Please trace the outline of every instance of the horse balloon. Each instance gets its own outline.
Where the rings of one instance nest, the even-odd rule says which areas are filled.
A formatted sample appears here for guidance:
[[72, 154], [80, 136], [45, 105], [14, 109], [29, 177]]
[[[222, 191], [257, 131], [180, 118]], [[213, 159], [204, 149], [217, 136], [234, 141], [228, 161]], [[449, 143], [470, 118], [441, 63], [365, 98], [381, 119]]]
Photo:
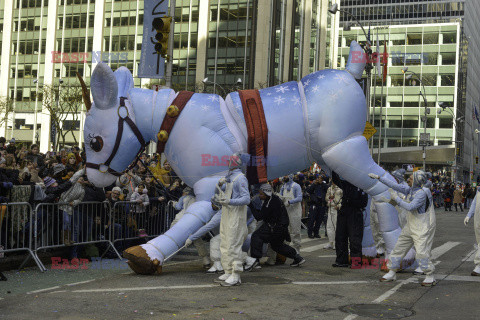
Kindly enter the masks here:
[[[386, 185], [368, 177], [368, 173], [391, 176], [371, 159], [366, 138], [362, 135], [366, 122], [366, 105], [364, 93], [355, 78], [361, 77], [366, 63], [352, 63], [352, 52], [363, 52], [358, 43], [352, 41], [346, 70], [321, 70], [308, 75], [299, 82], [291, 82], [259, 90], [268, 129], [268, 181], [307, 168], [314, 162], [329, 170], [334, 170], [344, 179], [367, 192], [376, 201], [380, 230], [386, 243], [387, 253], [392, 250], [401, 231], [395, 208], [385, 200], [391, 199]], [[207, 223], [214, 213], [211, 207], [210, 200], [218, 180], [226, 174], [227, 168], [221, 160], [235, 153], [247, 153], [248, 134], [239, 93], [234, 91], [224, 99], [216, 94], [194, 93], [178, 117], [165, 145], [165, 156], [178, 176], [188, 185], [194, 188], [196, 199], [181, 220], [165, 233], [145, 244], [127, 249], [124, 254], [129, 260], [130, 267], [137, 273], [150, 274], [160, 272], [164, 260], [183, 246], [188, 236]], [[111, 185], [120, 173], [129, 166], [148, 141], [157, 141], [159, 131], [168, 108], [177, 95], [171, 88], [157, 91], [134, 88], [132, 75], [127, 68], [121, 67], [114, 72], [105, 64], [99, 63], [93, 71], [91, 79], [92, 104], [86, 100], [87, 110], [84, 130], [88, 180], [100, 187]], [[369, 224], [365, 224], [363, 250], [364, 255], [372, 256], [376, 254]]]

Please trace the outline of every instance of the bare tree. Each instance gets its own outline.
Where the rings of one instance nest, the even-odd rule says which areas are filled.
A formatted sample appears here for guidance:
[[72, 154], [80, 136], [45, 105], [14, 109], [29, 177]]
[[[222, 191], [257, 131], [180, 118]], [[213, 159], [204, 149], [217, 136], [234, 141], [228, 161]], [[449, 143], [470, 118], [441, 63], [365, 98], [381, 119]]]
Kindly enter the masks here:
[[73, 139], [75, 144], [78, 143], [75, 134], [76, 128], [76, 124], [79, 120], [83, 101], [82, 98], [82, 90], [80, 85], [77, 81], [72, 83], [59, 86], [53, 85], [45, 85], [42, 90], [43, 100], [43, 105], [50, 113], [52, 125], [55, 125], [55, 149], [59, 145], [65, 145], [67, 137], [70, 135]]
[[12, 112], [14, 108], [13, 99], [10, 98], [6, 96], [2, 97], [0, 97], [0, 126], [4, 124], [8, 119], [9, 114]]

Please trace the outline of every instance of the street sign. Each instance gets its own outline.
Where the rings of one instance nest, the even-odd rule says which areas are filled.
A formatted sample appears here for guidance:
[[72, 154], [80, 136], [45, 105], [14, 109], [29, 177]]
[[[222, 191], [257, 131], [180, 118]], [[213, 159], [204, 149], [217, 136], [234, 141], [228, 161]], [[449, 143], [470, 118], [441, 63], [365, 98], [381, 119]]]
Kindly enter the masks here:
[[420, 133], [420, 141], [429, 141], [430, 139], [430, 133]]
[[372, 125], [371, 123], [367, 121], [366, 124], [363, 134], [363, 135], [368, 141], [377, 131]]

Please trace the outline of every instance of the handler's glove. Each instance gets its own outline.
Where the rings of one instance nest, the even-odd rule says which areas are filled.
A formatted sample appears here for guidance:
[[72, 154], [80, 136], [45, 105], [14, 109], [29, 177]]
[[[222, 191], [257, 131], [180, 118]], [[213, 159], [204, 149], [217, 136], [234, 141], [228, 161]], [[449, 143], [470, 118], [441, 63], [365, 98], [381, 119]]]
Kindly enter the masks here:
[[223, 206], [228, 205], [229, 205], [230, 200], [225, 198], [220, 198], [217, 202], [221, 205]]
[[388, 190], [390, 194], [390, 197], [391, 199], [395, 199], [399, 196], [398, 195], [392, 188], [388, 188], [390, 189]]
[[224, 177], [223, 177], [219, 179], [218, 184], [220, 186], [222, 186], [226, 181]]
[[378, 179], [381, 177], [378, 175], [373, 173], [369, 173], [368, 176], [373, 179]]
[[464, 222], [464, 224], [466, 227], [469, 222], [470, 218], [468, 217], [469, 216], [465, 217]]
[[186, 247], [190, 246], [193, 242], [190, 238], [186, 238], [188, 239], [185, 241], [185, 247]]

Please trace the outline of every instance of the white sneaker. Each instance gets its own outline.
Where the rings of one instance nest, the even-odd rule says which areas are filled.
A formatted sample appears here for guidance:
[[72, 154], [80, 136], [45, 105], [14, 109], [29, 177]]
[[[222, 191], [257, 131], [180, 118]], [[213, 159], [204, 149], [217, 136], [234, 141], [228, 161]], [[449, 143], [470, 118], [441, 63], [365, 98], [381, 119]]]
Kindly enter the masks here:
[[428, 287], [436, 285], [436, 282], [433, 275], [427, 275], [423, 282], [422, 281], [421, 285], [424, 286]]
[[220, 261], [215, 261], [214, 264], [215, 267], [218, 272], [223, 272], [224, 270], [222, 265]]
[[207, 273], [219, 273], [223, 272], [223, 268], [220, 261], [216, 261], [212, 264], [214, 265], [208, 270], [207, 269]]
[[213, 280], [215, 281], [213, 282], [220, 283], [226, 281], [232, 274], [226, 273], [225, 273], [218, 278]]
[[422, 275], [424, 274], [423, 270], [419, 267], [417, 267], [414, 271], [414, 275]]
[[255, 258], [248, 256], [247, 256], [245, 260], [244, 270], [246, 270], [250, 269], [255, 262], [256, 260]]
[[383, 276], [380, 280], [382, 282], [389, 282], [396, 281], [396, 272], [391, 270], [388, 273]]
[[480, 276], [480, 265], [477, 265], [473, 271], [472, 271], [471, 275], [474, 276]]
[[206, 271], [206, 273], [211, 274], [217, 273], [217, 270], [215, 266], [212, 266], [211, 268]]
[[330, 242], [326, 244], [323, 249], [333, 249], [333, 246]]
[[223, 286], [226, 287], [233, 286], [237, 286], [241, 284], [241, 280], [239, 274], [237, 273], [232, 273], [225, 281], [220, 283], [222, 287]]

